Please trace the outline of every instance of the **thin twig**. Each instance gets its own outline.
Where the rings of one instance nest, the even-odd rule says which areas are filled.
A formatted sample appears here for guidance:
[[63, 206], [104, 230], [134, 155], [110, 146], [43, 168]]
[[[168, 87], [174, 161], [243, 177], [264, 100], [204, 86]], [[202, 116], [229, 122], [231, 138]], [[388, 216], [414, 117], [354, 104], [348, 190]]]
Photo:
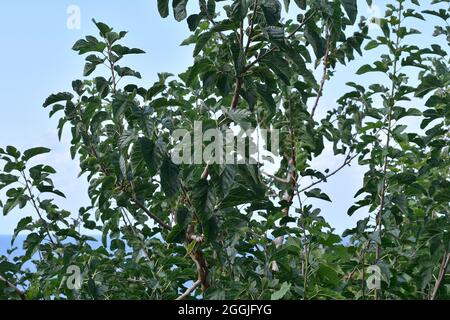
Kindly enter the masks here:
[[183, 300], [192, 294], [192, 293], [197, 287], [201, 285], [201, 281], [199, 280], [197, 280], [191, 287], [186, 290], [183, 294], [179, 296], [176, 300]]
[[[387, 124], [387, 139], [385, 147], [386, 149], [386, 153], [384, 158], [383, 171], [382, 170], [383, 178], [383, 183], [381, 191], [379, 196], [380, 198], [380, 208], [377, 214], [376, 219], [376, 229], [379, 233], [380, 240], [382, 236], [383, 219], [383, 215], [385, 208], [385, 201], [387, 189], [388, 188], [387, 181], [387, 175], [389, 160], [389, 151], [391, 139], [392, 119], [392, 113], [395, 103], [394, 99], [394, 95], [396, 87], [395, 78], [397, 74], [397, 66], [399, 58], [397, 57], [396, 50], [398, 50], [400, 43], [400, 38], [397, 32], [396, 39], [396, 44], [394, 53], [391, 48], [391, 51], [394, 57], [394, 61], [392, 77], [392, 81], [391, 94], [389, 104]], [[378, 241], [376, 244], [376, 258], [377, 263], [381, 258], [381, 252], [382, 248]], [[382, 292], [381, 289], [375, 289], [375, 300], [381, 299]], [[398, 18], [401, 22], [402, 9], [402, 5], [400, 2], [400, 7], [398, 11]], [[398, 27], [400, 29], [400, 23]]]
[[323, 72], [322, 77], [316, 99], [312, 109], [311, 116], [313, 119], [320, 100], [323, 94], [323, 91], [325, 83], [327, 78], [328, 68], [328, 62], [330, 51], [330, 37], [328, 33], [327, 34], [326, 48], [325, 55], [323, 61]]
[[141, 209], [152, 219], [156, 222], [162, 227], [169, 231], [172, 230], [172, 226], [166, 223], [161, 219], [154, 214], [139, 201], [136, 199], [131, 200]]
[[445, 277], [446, 271], [448, 267], [450, 260], [450, 253], [447, 253], [447, 251], [444, 255], [439, 272], [439, 275], [433, 290], [432, 296], [431, 296], [430, 300], [435, 300], [437, 296], [437, 294], [442, 284]]
[[299, 193], [301, 193], [308, 190], [314, 186], [321, 183], [325, 181], [329, 178], [337, 173], [352, 162], [359, 154], [359, 153], [356, 154], [350, 157], [350, 153], [347, 157], [343, 164], [337, 168], [337, 169], [332, 172], [328, 174], [324, 177], [313, 183], [312, 183], [306, 187], [302, 188], [304, 189], [299, 190]]
[[[38, 216], [43, 223], [45, 228], [45, 230], [51, 243], [56, 247], [56, 243], [51, 235], [48, 222], [44, 219], [36, 202], [35, 198], [33, 194], [26, 175], [24, 171], [21, 171], [21, 174], [25, 182], [25, 186], [32, 204]], [[56, 237], [56, 241], [59, 243], [58, 239]]]
[[290, 172], [287, 177], [287, 178], [284, 179], [271, 174], [269, 174], [261, 170], [260, 172], [264, 175], [272, 179], [281, 183], [287, 184], [292, 182], [292, 175]]

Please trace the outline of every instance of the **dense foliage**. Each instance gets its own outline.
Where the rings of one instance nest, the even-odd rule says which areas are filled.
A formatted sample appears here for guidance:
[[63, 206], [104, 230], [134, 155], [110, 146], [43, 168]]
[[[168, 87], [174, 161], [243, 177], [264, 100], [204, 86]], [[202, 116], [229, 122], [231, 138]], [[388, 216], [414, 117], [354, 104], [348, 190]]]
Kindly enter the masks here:
[[[0, 159], [4, 165], [0, 177], [0, 188], [7, 191], [1, 203], [3, 214], [20, 214], [22, 208], [33, 208], [35, 215], [22, 218], [13, 235], [27, 232], [23, 255], [0, 258], [0, 299], [174, 299], [179, 298], [236, 299], [450, 299], [450, 281], [447, 276], [450, 257], [450, 234], [449, 127], [450, 121], [449, 0], [432, 0], [431, 9], [422, 9], [418, 0], [396, 0], [387, 6], [384, 17], [377, 22], [383, 33], [373, 38], [364, 18], [357, 25], [358, 11], [356, 0], [268, 0], [198, 1], [198, 13], [187, 15], [186, 0], [157, 0], [160, 16], [167, 17], [171, 8], [177, 21], [186, 20], [192, 34], [182, 45], [194, 45], [192, 66], [177, 77], [164, 72], [150, 89], [139, 86], [140, 73], [124, 65], [127, 55], [145, 52], [121, 44], [126, 34], [94, 20], [100, 34], [79, 40], [72, 49], [86, 57], [85, 79], [72, 82], [72, 91], [52, 95], [43, 103], [52, 116], [59, 116], [58, 135], [70, 127], [72, 158], [80, 162], [80, 176], [88, 179], [91, 205], [72, 214], [54, 204], [53, 196], [65, 196], [52, 183], [53, 168], [47, 165], [30, 165], [30, 160], [51, 150], [41, 147], [21, 152], [11, 146], [0, 150]], [[169, 138], [174, 129], [194, 130], [194, 120], [203, 122], [203, 130], [216, 127], [223, 131], [233, 125], [280, 129], [280, 163], [274, 175], [265, 174], [257, 164], [174, 164], [170, 157], [177, 143]], [[364, 183], [355, 196], [355, 204], [341, 215], [367, 210], [367, 217], [339, 236], [310, 200], [334, 201], [319, 188], [351, 163], [365, 168]], [[367, 87], [350, 81], [348, 90], [334, 107], [319, 113], [321, 97], [336, 69], [371, 50], [379, 52], [379, 59], [358, 69], [357, 74], [370, 80], [373, 72], [383, 73], [385, 80]], [[408, 39], [421, 31], [409, 27], [416, 19], [425, 20], [431, 17], [441, 19], [433, 34], [436, 43], [426, 48]], [[341, 165], [321, 173], [313, 163], [324, 151], [326, 145], [331, 145], [336, 158], [343, 161]], [[81, 288], [68, 286], [73, 265], [81, 269]], [[420, 129], [408, 127], [410, 116], [419, 119]], [[88, 235], [94, 230], [102, 234], [101, 244]], [[369, 285], [380, 270], [380, 287]], [[283, 17], [288, 10], [298, 17], [294, 20]], [[132, 79], [121, 86], [122, 78]]]

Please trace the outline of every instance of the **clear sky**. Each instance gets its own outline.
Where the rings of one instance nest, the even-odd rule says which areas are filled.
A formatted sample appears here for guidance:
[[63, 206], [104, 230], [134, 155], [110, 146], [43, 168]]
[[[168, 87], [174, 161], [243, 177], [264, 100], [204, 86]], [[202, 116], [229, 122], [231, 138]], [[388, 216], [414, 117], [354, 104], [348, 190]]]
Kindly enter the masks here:
[[[143, 79], [140, 84], [148, 86], [155, 81], [157, 72], [170, 72], [176, 74], [184, 71], [192, 62], [192, 47], [178, 46], [190, 34], [185, 22], [177, 23], [173, 18], [163, 19], [158, 14], [155, 0], [75, 0], [71, 1], [61, 0], [1, 0], [0, 5], [0, 57], [1, 65], [0, 88], [0, 146], [13, 145], [23, 150], [35, 146], [46, 146], [52, 149], [51, 155], [38, 159], [55, 167], [58, 172], [55, 178], [55, 185], [66, 194], [69, 199], [58, 201], [64, 208], [76, 213], [80, 207], [89, 205], [85, 178], [77, 179], [79, 165], [69, 158], [69, 134], [64, 135], [62, 143], [58, 141], [56, 131], [56, 119], [48, 120], [48, 111], [41, 107], [44, 100], [51, 93], [70, 90], [72, 80], [82, 78], [84, 59], [70, 49], [75, 41], [89, 34], [98, 34], [91, 18], [105, 22], [116, 29], [130, 31], [124, 42], [129, 47], [143, 48], [148, 54], [127, 58], [128, 64], [141, 72]], [[344, 170], [322, 187], [335, 201], [331, 204], [321, 202], [320, 206], [327, 220], [340, 231], [353, 226], [355, 222], [363, 216], [364, 212], [357, 213], [353, 218], [345, 214], [354, 201], [353, 195], [361, 187], [363, 170], [355, 165]], [[373, 61], [377, 54], [376, 50], [362, 59], [358, 59], [345, 68], [339, 68], [334, 79], [325, 88], [326, 93], [320, 105], [321, 111], [334, 108], [336, 99], [346, 92], [345, 82], [352, 81], [367, 84], [386, 80], [379, 75], [361, 79], [354, 75], [359, 66]], [[0, 216], [0, 234], [11, 234], [15, 225], [23, 216], [33, 214], [27, 210], [11, 213], [6, 217]], [[68, 9], [73, 4], [81, 9], [81, 30], [72, 30], [67, 27]], [[366, 16], [383, 14], [385, 1], [372, 1], [378, 6], [376, 10], [369, 10], [365, 1], [359, 2], [361, 14]], [[334, 169], [341, 163], [327, 153], [316, 162], [319, 167]], [[427, 22], [415, 28], [425, 28], [427, 34], [416, 38], [422, 43], [431, 41], [430, 36], [433, 23]], [[374, 35], [380, 31], [373, 29]]]

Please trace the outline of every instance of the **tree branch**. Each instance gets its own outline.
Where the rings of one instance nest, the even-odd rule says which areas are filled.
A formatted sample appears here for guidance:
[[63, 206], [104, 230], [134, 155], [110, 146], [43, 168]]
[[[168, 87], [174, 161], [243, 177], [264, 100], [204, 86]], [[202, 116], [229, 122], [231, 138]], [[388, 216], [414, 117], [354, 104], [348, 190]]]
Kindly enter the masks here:
[[172, 226], [166, 223], [161, 219], [154, 214], [148, 209], [139, 201], [136, 199], [131, 200], [141, 209], [152, 219], [156, 222], [162, 227], [167, 230], [172, 230]]
[[191, 294], [197, 287], [201, 285], [201, 281], [199, 280], [197, 280], [191, 287], [186, 290], [183, 294], [179, 296], [176, 300], [183, 300], [191, 295]]
[[328, 70], [328, 60], [330, 52], [330, 38], [328, 34], [327, 35], [326, 48], [325, 55], [323, 61], [323, 73], [316, 99], [312, 109], [311, 116], [313, 119], [320, 100], [323, 94], [323, 91], [327, 76]]
[[446, 252], [443, 257], [443, 258], [439, 272], [439, 275], [433, 290], [432, 296], [431, 296], [430, 300], [435, 300], [437, 296], [437, 294], [442, 284], [445, 277], [446, 271], [448, 267], [450, 260], [450, 253], [448, 253]]
[[38, 216], [43, 223], [45, 228], [45, 231], [51, 243], [56, 247], [56, 242], [60, 243], [58, 239], [55, 235], [56, 241], [55, 243], [54, 239], [51, 235], [49, 226], [48, 222], [44, 219], [41, 213], [38, 205], [36, 202], [35, 198], [31, 189], [30, 184], [27, 178], [25, 171], [21, 171], [21, 174], [25, 182], [25, 187], [28, 193], [31, 203], [35, 210]]
[[26, 300], [26, 293], [18, 288], [18, 287], [0, 275], [0, 282], [2, 282], [8, 287], [14, 290], [16, 294], [18, 294], [22, 300]]
[[319, 180], [307, 186], [300, 190], [299, 189], [299, 193], [301, 193], [308, 190], [314, 186], [320, 183], [325, 181], [329, 178], [337, 173], [352, 162], [359, 154], [359, 153], [356, 154], [350, 157], [350, 153], [347, 157], [343, 164], [335, 170]]
[[235, 90], [233, 96], [233, 97], [230, 108], [231, 108], [231, 110], [237, 109], [236, 108], [239, 102], [240, 92], [243, 84], [243, 80], [242, 76], [238, 76], [236, 82]]

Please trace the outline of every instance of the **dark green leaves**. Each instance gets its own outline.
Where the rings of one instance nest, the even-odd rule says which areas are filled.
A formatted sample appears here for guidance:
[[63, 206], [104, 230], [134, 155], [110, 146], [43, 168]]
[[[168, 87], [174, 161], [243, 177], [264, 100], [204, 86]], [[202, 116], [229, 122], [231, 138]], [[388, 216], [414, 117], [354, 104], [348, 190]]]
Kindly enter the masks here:
[[263, 0], [261, 4], [261, 7], [264, 14], [264, 16], [268, 25], [277, 25], [281, 18], [281, 12], [282, 8], [281, 3], [277, 0]]
[[187, 19], [188, 26], [190, 31], [195, 31], [197, 28], [202, 18], [202, 16], [198, 14], [191, 14]]
[[277, 106], [275, 101], [270, 90], [265, 86], [258, 84], [257, 85], [257, 92], [264, 105], [264, 107], [272, 113], [272, 114], [276, 112]]
[[0, 190], [13, 183], [17, 182], [19, 178], [17, 176], [9, 174], [5, 174], [1, 173], [0, 176]]
[[113, 29], [104, 23], [100, 22], [98, 22], [94, 19], [92, 20], [99, 30], [102, 37], [106, 37], [107, 34], [113, 30]]
[[23, 161], [27, 161], [34, 157], [38, 155], [49, 153], [51, 150], [47, 148], [43, 147], [37, 147], [25, 151], [23, 155]]
[[[142, 50], [119, 44], [126, 32], [116, 32], [104, 23], [93, 21], [100, 32], [100, 38], [88, 37], [75, 43], [74, 49], [81, 54], [91, 52], [86, 58], [85, 76], [89, 76], [99, 67], [106, 64], [103, 77], [74, 81], [72, 87], [78, 97], [65, 93], [49, 96], [43, 107], [53, 105], [51, 116], [60, 111], [59, 132], [69, 125], [71, 155], [80, 159], [80, 174], [89, 181], [90, 208], [81, 208], [77, 217], [57, 207], [51, 197], [65, 195], [54, 187], [50, 177], [56, 170], [41, 164], [28, 169], [26, 161], [47, 152], [46, 148], [32, 148], [23, 154], [11, 146], [0, 150], [3, 170], [0, 174], [1, 206], [7, 215], [35, 200], [43, 218], [25, 218], [19, 222], [16, 231], [27, 230], [31, 234], [25, 244], [28, 253], [17, 260], [17, 272], [0, 257], [0, 268], [7, 270], [9, 279], [18, 279], [30, 299], [176, 299], [184, 284], [198, 278], [197, 272], [208, 271], [212, 287], [205, 292], [195, 291], [190, 298], [219, 299], [360, 299], [372, 296], [361, 280], [362, 265], [371, 266], [377, 261], [383, 273], [383, 298], [428, 298], [442, 260], [444, 245], [448, 243], [448, 93], [448, 65], [444, 45], [422, 48], [421, 42], [397, 44], [391, 35], [401, 38], [417, 32], [402, 25], [404, 17], [423, 17], [409, 8], [411, 2], [403, 1], [403, 17], [398, 21], [399, 10], [391, 4], [381, 22], [382, 34], [374, 40], [368, 39], [367, 24], [352, 28], [358, 16], [356, 1], [315, 1], [295, 0], [297, 19], [283, 15], [279, 0], [259, 0], [254, 14], [254, 0], [215, 1], [199, 0], [200, 9], [186, 19], [191, 36], [182, 44], [195, 44], [193, 65], [178, 77], [163, 73], [152, 87], [134, 83], [141, 74], [118, 62], [127, 55], [142, 54]], [[175, 164], [169, 159], [175, 144], [169, 137], [176, 128], [191, 132], [196, 121], [202, 121], [204, 131], [219, 128], [224, 131], [235, 123], [243, 128], [280, 129], [280, 161], [274, 165], [272, 174], [263, 173], [264, 165], [209, 164], [207, 178], [200, 180], [206, 164]], [[323, 215], [319, 203], [332, 200], [323, 191], [336, 172], [347, 167], [339, 158], [348, 154], [353, 166], [360, 165], [368, 169], [349, 215], [364, 207], [367, 218], [343, 234], [352, 237], [343, 240], [323, 216], [336, 210], [327, 206]], [[321, 83], [339, 71], [351, 78], [340, 65], [355, 58], [354, 52], [360, 53], [363, 42], [367, 50], [385, 51], [374, 63], [363, 60], [358, 74], [377, 71], [388, 77], [374, 84], [348, 83], [351, 88], [336, 104], [318, 100], [319, 87], [332, 91]], [[83, 265], [84, 286], [76, 292], [60, 285], [67, 265]], [[167, 17], [171, 6], [178, 21], [187, 17], [186, 0], [158, 0], [157, 5], [160, 16]], [[334, 153], [328, 153], [338, 171], [318, 171], [316, 160], [326, 146]], [[89, 237], [80, 234], [80, 228], [102, 231], [102, 244], [91, 246]], [[425, 132], [413, 132], [401, 118], [418, 115]], [[37, 249], [42, 257], [35, 265], [36, 275], [19, 267], [32, 258]], [[294, 171], [301, 188], [307, 187], [311, 180], [318, 188], [296, 193], [297, 186], [289, 179]], [[188, 254], [203, 253], [206, 261], [198, 271]], [[245, 141], [250, 145], [272, 144], [268, 137]], [[373, 215], [383, 212], [383, 227], [375, 229]], [[435, 36], [445, 36], [448, 28], [444, 25], [435, 30]], [[321, 67], [326, 45], [329, 52], [324, 74]], [[384, 208], [380, 209], [380, 192], [386, 184]], [[375, 248], [380, 245], [383, 259], [375, 259]], [[448, 297], [444, 287], [439, 291], [439, 299]], [[272, 237], [283, 237], [283, 243], [272, 243]], [[23, 184], [28, 181], [32, 187], [31, 196]], [[385, 134], [390, 134], [392, 144], [386, 146]], [[9, 297], [0, 287], [0, 299]], [[293, 2], [284, 0], [286, 9]], [[316, 104], [320, 111], [312, 115]], [[398, 69], [393, 68], [396, 57]]]
[[185, 207], [179, 207], [176, 211], [176, 224], [170, 233], [166, 236], [166, 241], [170, 243], [182, 243], [185, 239], [185, 237], [188, 225], [192, 222], [192, 212]]
[[204, 218], [214, 211], [215, 203], [215, 196], [212, 188], [209, 184], [207, 180], [202, 179], [194, 186], [192, 194], [194, 204], [197, 214], [204, 217]]
[[161, 184], [161, 188], [165, 195], [170, 198], [174, 196], [178, 193], [180, 187], [179, 172], [179, 167], [172, 162], [169, 158], [165, 157], [162, 164], [160, 171]]
[[187, 3], [188, 0], [173, 0], [172, 4], [174, 13], [174, 16], [177, 21], [181, 21], [185, 19], [187, 15], [186, 7]]
[[375, 66], [372, 66], [367, 64], [362, 66], [357, 70], [356, 74], [361, 75], [370, 72], [383, 72], [383, 73], [387, 72], [389, 68], [388, 67], [387, 65], [380, 61], [374, 62]]
[[274, 292], [271, 296], [271, 300], [279, 300], [283, 298], [289, 291], [291, 287], [291, 284], [287, 282], [284, 282], [279, 290]]
[[162, 18], [166, 18], [169, 14], [169, 0], [157, 0], [157, 5], [159, 13]]
[[358, 10], [357, 7], [357, 0], [342, 0], [341, 2], [349, 18], [351, 23], [354, 24], [356, 20]]
[[248, 10], [248, 5], [246, 0], [234, 0], [234, 1], [231, 7], [231, 12], [233, 20], [237, 21], [241, 21], [242, 20], [246, 17]]
[[423, 78], [416, 91], [415, 96], [418, 97], [423, 97], [430, 92], [438, 88], [442, 88], [442, 83], [438, 78], [433, 75], [428, 75]]
[[294, 1], [300, 9], [305, 10], [306, 8], [306, 0], [294, 0]]
[[217, 222], [214, 213], [216, 198], [212, 187], [207, 180], [202, 179], [194, 185], [192, 192], [192, 198], [196, 213], [199, 219], [203, 229], [206, 237], [208, 241], [213, 241], [217, 233]]
[[193, 54], [194, 57], [197, 56], [211, 38], [212, 37], [212, 33], [210, 32], [206, 32], [198, 36], [195, 48]]
[[323, 39], [320, 35], [320, 31], [316, 25], [314, 21], [311, 21], [307, 23], [305, 30], [305, 36], [306, 38], [313, 48], [315, 54], [318, 60], [324, 56], [325, 52], [325, 39]]
[[364, 48], [365, 50], [369, 50], [377, 48], [379, 44], [377, 40], [372, 40], [368, 42]]
[[322, 193], [320, 189], [316, 188], [305, 192], [305, 195], [311, 198], [316, 198], [327, 201], [332, 202], [328, 195], [324, 193]]
[[81, 55], [90, 52], [103, 52], [107, 46], [107, 44], [96, 39], [95, 37], [91, 36], [87, 36], [86, 39], [82, 39], [76, 42], [72, 48], [73, 50], [78, 52]]
[[48, 106], [58, 102], [67, 101], [69, 101], [73, 99], [73, 95], [71, 93], [63, 92], [64, 93], [53, 94], [48, 97], [45, 101], [43, 105], [44, 108], [48, 107]]
[[86, 58], [87, 64], [86, 62], [83, 74], [84, 76], [88, 76], [96, 69], [97, 65], [104, 63], [105, 59], [100, 58], [95, 55], [90, 55]]
[[149, 139], [145, 138], [140, 138], [139, 141], [143, 158], [151, 175], [154, 176], [158, 171], [162, 165], [165, 153], [165, 149], [163, 144], [161, 141], [155, 142]]
[[125, 67], [115, 66], [114, 69], [120, 77], [124, 77], [128, 76], [135, 77], [139, 79], [141, 79], [141, 75], [139, 72], [135, 71], [128, 67]]
[[119, 45], [121, 44], [115, 44], [111, 49], [113, 52], [120, 56], [128, 55], [133, 54], [143, 54], [146, 52], [142, 50], [137, 48], [131, 48], [131, 49], [125, 46]]

